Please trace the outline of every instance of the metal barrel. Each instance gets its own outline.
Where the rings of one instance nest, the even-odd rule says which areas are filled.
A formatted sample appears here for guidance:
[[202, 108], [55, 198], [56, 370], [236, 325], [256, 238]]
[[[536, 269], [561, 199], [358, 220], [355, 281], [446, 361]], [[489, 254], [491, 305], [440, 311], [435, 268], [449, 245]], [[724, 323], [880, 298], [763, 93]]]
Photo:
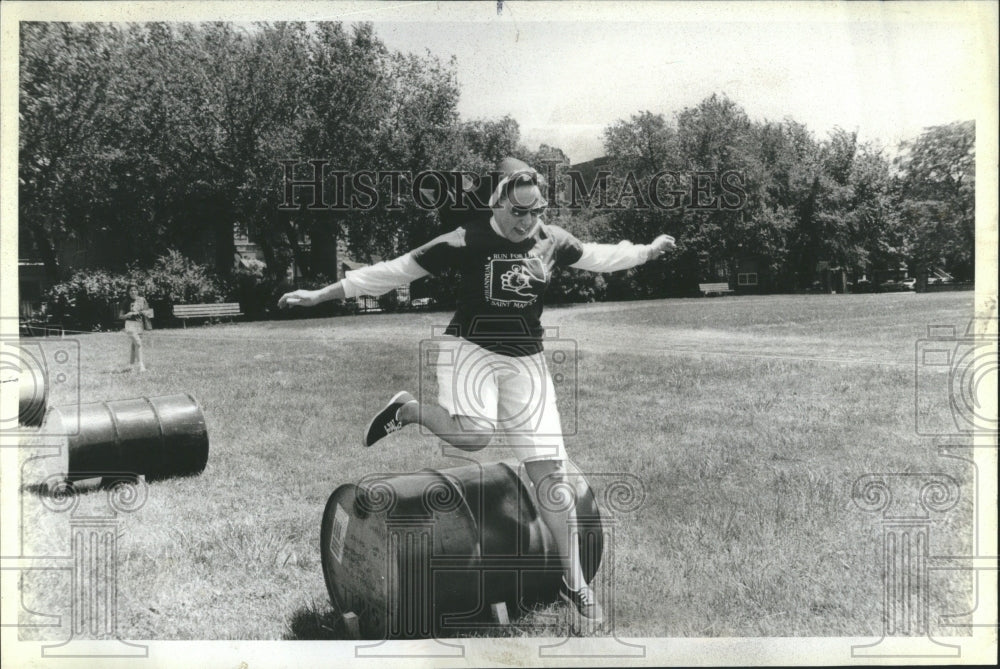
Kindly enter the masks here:
[[[204, 416], [196, 400], [187, 393], [167, 396], [121, 400], [52, 408], [44, 421], [54, 426], [53, 432], [64, 432], [66, 436], [68, 465], [65, 477], [71, 481], [102, 476], [144, 475], [149, 480], [201, 473], [207, 464], [209, 443]], [[77, 425], [78, 429], [62, 429], [63, 425]]]
[[[523, 472], [501, 462], [378, 478], [338, 487], [328, 499], [321, 525], [321, 564], [331, 601], [342, 614], [355, 613], [363, 638], [380, 639], [423, 638], [480, 628], [488, 619], [491, 605], [503, 601], [512, 618], [538, 604], [556, 600], [564, 569], [552, 532], [539, 514], [535, 487]], [[591, 490], [577, 471], [569, 474], [584, 483], [576, 496], [577, 532], [585, 576], [591, 582], [599, 567], [603, 551], [603, 532], [599, 510]]]
[[[42, 364], [30, 353], [26, 349], [21, 349], [19, 361], [14, 363], [13, 369], [9, 369], [15, 376], [3, 379], [12, 383], [16, 380], [19, 394], [18, 425], [26, 427], [38, 427], [42, 425], [47, 406], [48, 394], [48, 387], [46, 375]], [[11, 367], [7, 363], [3, 367]]]

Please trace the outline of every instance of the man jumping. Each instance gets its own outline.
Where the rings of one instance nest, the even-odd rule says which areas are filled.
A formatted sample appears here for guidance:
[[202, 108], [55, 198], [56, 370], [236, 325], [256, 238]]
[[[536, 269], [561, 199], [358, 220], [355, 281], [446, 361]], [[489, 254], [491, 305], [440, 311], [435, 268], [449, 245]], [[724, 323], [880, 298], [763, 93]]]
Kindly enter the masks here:
[[[439, 213], [444, 224], [455, 223], [457, 228], [398, 258], [350, 272], [340, 281], [318, 290], [297, 290], [281, 296], [279, 306], [311, 306], [329, 300], [382, 294], [423, 277], [451, 269], [459, 271], [458, 306], [438, 353], [437, 378], [439, 395], [436, 403], [421, 403], [407, 391], [398, 392], [370, 422], [362, 440], [367, 447], [407, 425], [417, 422], [456, 448], [473, 451], [487, 447], [498, 433], [503, 433], [506, 446], [514, 449], [536, 487], [538, 499], [557, 499], [559, 486], [570, 485], [565, 464], [567, 458], [552, 379], [543, 356], [543, 328], [540, 322], [544, 293], [557, 268], [569, 267], [598, 272], [613, 272], [637, 266], [675, 248], [674, 238], [663, 234], [648, 245], [583, 243], [568, 232], [541, 219], [548, 202], [542, 197], [539, 174], [519, 159], [507, 158], [498, 165], [499, 182], [489, 195], [489, 208], [443, 208]], [[561, 594], [589, 624], [601, 623], [602, 609], [584, 576], [579, 548], [570, 531], [576, 521], [574, 508], [554, 509], [541, 503], [538, 510], [554, 536], [565, 568]]]

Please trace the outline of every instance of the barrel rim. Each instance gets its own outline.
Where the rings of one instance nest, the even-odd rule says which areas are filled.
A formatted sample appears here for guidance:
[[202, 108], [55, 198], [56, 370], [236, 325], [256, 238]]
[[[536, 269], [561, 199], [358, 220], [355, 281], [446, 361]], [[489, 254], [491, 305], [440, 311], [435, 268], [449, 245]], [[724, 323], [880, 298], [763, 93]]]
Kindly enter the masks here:
[[[330, 540], [328, 534], [332, 526], [332, 521], [328, 521], [328, 516], [334, 506], [334, 501], [342, 490], [356, 500], [357, 485], [353, 483], [346, 483], [337, 487], [330, 495], [325, 506], [321, 521], [320, 534], [320, 561], [326, 587], [332, 602], [337, 610], [342, 614], [347, 612], [343, 603], [338, 600], [332, 571], [334, 567], [328, 564], [328, 553], [326, 546]], [[348, 505], [342, 507], [347, 509]]]

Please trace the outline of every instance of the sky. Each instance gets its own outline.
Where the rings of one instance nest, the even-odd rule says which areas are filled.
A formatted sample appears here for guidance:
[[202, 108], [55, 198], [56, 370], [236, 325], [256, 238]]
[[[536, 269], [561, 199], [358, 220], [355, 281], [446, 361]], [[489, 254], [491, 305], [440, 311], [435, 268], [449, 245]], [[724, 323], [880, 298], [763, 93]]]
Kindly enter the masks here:
[[603, 155], [602, 132], [608, 125], [645, 110], [670, 116], [716, 92], [726, 94], [756, 120], [792, 118], [807, 125], [820, 138], [839, 126], [892, 149], [902, 140], [914, 138], [927, 126], [974, 118], [983, 95], [996, 90], [996, 32], [984, 25], [989, 17], [996, 24], [996, 5], [887, 3], [853, 5], [656, 3], [505, 3], [500, 14], [492, 1], [454, 7], [433, 3], [402, 3], [361, 17], [374, 23], [377, 34], [392, 49], [455, 58], [461, 93], [459, 111], [464, 119], [512, 117], [519, 122], [523, 140], [530, 150], [542, 142], [562, 148], [575, 163]]

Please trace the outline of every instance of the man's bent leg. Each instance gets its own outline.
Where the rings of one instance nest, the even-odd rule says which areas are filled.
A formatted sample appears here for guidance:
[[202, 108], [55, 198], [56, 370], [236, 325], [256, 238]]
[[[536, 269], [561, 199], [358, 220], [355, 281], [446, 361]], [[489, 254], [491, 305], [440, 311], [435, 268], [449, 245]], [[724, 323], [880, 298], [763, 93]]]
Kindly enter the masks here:
[[496, 430], [492, 423], [484, 418], [460, 415], [453, 416], [444, 408], [436, 404], [422, 404], [414, 400], [402, 406], [398, 413], [399, 420], [404, 424], [418, 423], [451, 445], [463, 450], [474, 451], [484, 448], [491, 442]]

